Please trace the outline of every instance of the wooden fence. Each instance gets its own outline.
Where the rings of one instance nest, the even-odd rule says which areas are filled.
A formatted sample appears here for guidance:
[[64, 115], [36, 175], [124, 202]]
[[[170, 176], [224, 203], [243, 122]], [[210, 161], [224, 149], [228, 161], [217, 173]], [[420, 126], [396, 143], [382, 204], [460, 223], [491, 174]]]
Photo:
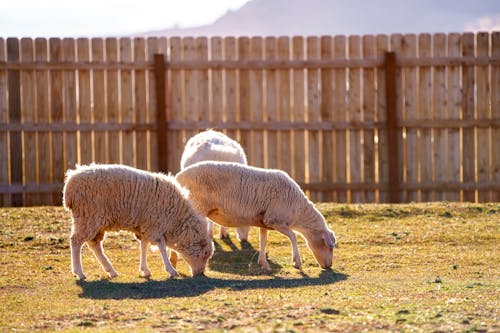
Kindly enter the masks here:
[[144, 169], [177, 172], [183, 147], [189, 137], [206, 128], [220, 129], [241, 142], [252, 166], [285, 169], [315, 201], [362, 202], [397, 202], [443, 200], [456, 201], [500, 201], [500, 32], [488, 33], [298, 37], [186, 38], [0, 39], [0, 206], [60, 204], [64, 172], [78, 163], [121, 163]]

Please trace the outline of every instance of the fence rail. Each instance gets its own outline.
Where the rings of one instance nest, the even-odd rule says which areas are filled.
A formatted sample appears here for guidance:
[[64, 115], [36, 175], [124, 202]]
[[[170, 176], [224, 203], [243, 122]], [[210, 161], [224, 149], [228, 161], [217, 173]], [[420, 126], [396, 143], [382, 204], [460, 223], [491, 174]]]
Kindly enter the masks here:
[[64, 172], [78, 163], [121, 163], [149, 170], [177, 172], [184, 144], [190, 136], [206, 128], [220, 129], [241, 142], [252, 165], [284, 169], [307, 191], [312, 200], [347, 202], [396, 202], [442, 200], [459, 201], [500, 201], [500, 32], [487, 33], [297, 37], [156, 38], [0, 39], [0, 206], [60, 204]]

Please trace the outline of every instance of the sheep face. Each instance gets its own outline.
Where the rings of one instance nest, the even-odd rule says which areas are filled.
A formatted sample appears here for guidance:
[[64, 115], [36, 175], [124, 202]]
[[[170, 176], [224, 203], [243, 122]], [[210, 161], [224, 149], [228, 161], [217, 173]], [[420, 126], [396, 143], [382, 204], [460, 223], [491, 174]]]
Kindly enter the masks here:
[[195, 243], [191, 244], [182, 251], [180, 253], [182, 257], [189, 265], [193, 276], [199, 275], [204, 273], [207, 263], [213, 254], [214, 250], [212, 241], [208, 238], [199, 241]]
[[322, 232], [313, 234], [306, 237], [308, 246], [311, 250], [315, 258], [321, 267], [321, 268], [326, 269], [330, 268], [332, 266], [333, 256], [333, 250], [335, 246], [336, 240], [334, 233], [328, 229]]

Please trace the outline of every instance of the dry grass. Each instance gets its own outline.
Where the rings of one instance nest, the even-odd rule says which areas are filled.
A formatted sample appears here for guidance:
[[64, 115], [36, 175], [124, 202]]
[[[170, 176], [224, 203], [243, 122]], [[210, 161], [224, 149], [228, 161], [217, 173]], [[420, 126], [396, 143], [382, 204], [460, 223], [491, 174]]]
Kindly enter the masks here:
[[[321, 271], [303, 241], [299, 244], [305, 267], [301, 273], [292, 267], [290, 246], [285, 237], [275, 232], [270, 233], [268, 257], [273, 270], [272, 274], [263, 274], [257, 264], [258, 235], [256, 230], [252, 230], [249, 244], [240, 245], [231, 232], [231, 240], [217, 240], [216, 254], [211, 260], [205, 277], [169, 279], [163, 270], [158, 252], [148, 256], [153, 278], [148, 281], [138, 276], [139, 251], [138, 242], [128, 233], [111, 234], [105, 242], [105, 249], [120, 277], [109, 281], [89, 250], [84, 248], [83, 266], [88, 278], [86, 282], [78, 282], [71, 276], [68, 238], [70, 226], [68, 214], [60, 207], [10, 208], [0, 210], [1, 306], [0, 331], [62, 330], [67, 331], [222, 331], [263, 332], [372, 331], [475, 332], [500, 331], [499, 317], [500, 299], [500, 204], [485, 205], [437, 203], [400, 205], [345, 205], [323, 204], [318, 205], [339, 239], [333, 270]], [[184, 262], [180, 262], [180, 271], [187, 275], [188, 269]]]

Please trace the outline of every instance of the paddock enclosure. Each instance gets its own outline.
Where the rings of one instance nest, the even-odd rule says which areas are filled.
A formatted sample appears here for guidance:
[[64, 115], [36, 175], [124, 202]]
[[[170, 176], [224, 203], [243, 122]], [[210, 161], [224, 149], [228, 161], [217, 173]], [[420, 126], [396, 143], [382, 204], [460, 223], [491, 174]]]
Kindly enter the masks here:
[[170, 38], [98, 38], [0, 39], [0, 206], [60, 205], [65, 171], [79, 163], [120, 163], [152, 171], [178, 172], [183, 147], [189, 137], [206, 128], [219, 129], [241, 143], [252, 166], [285, 169], [314, 201], [355, 202], [467, 201], [479, 202], [500, 201], [500, 32], [488, 33], [410, 34], [334, 36]]

